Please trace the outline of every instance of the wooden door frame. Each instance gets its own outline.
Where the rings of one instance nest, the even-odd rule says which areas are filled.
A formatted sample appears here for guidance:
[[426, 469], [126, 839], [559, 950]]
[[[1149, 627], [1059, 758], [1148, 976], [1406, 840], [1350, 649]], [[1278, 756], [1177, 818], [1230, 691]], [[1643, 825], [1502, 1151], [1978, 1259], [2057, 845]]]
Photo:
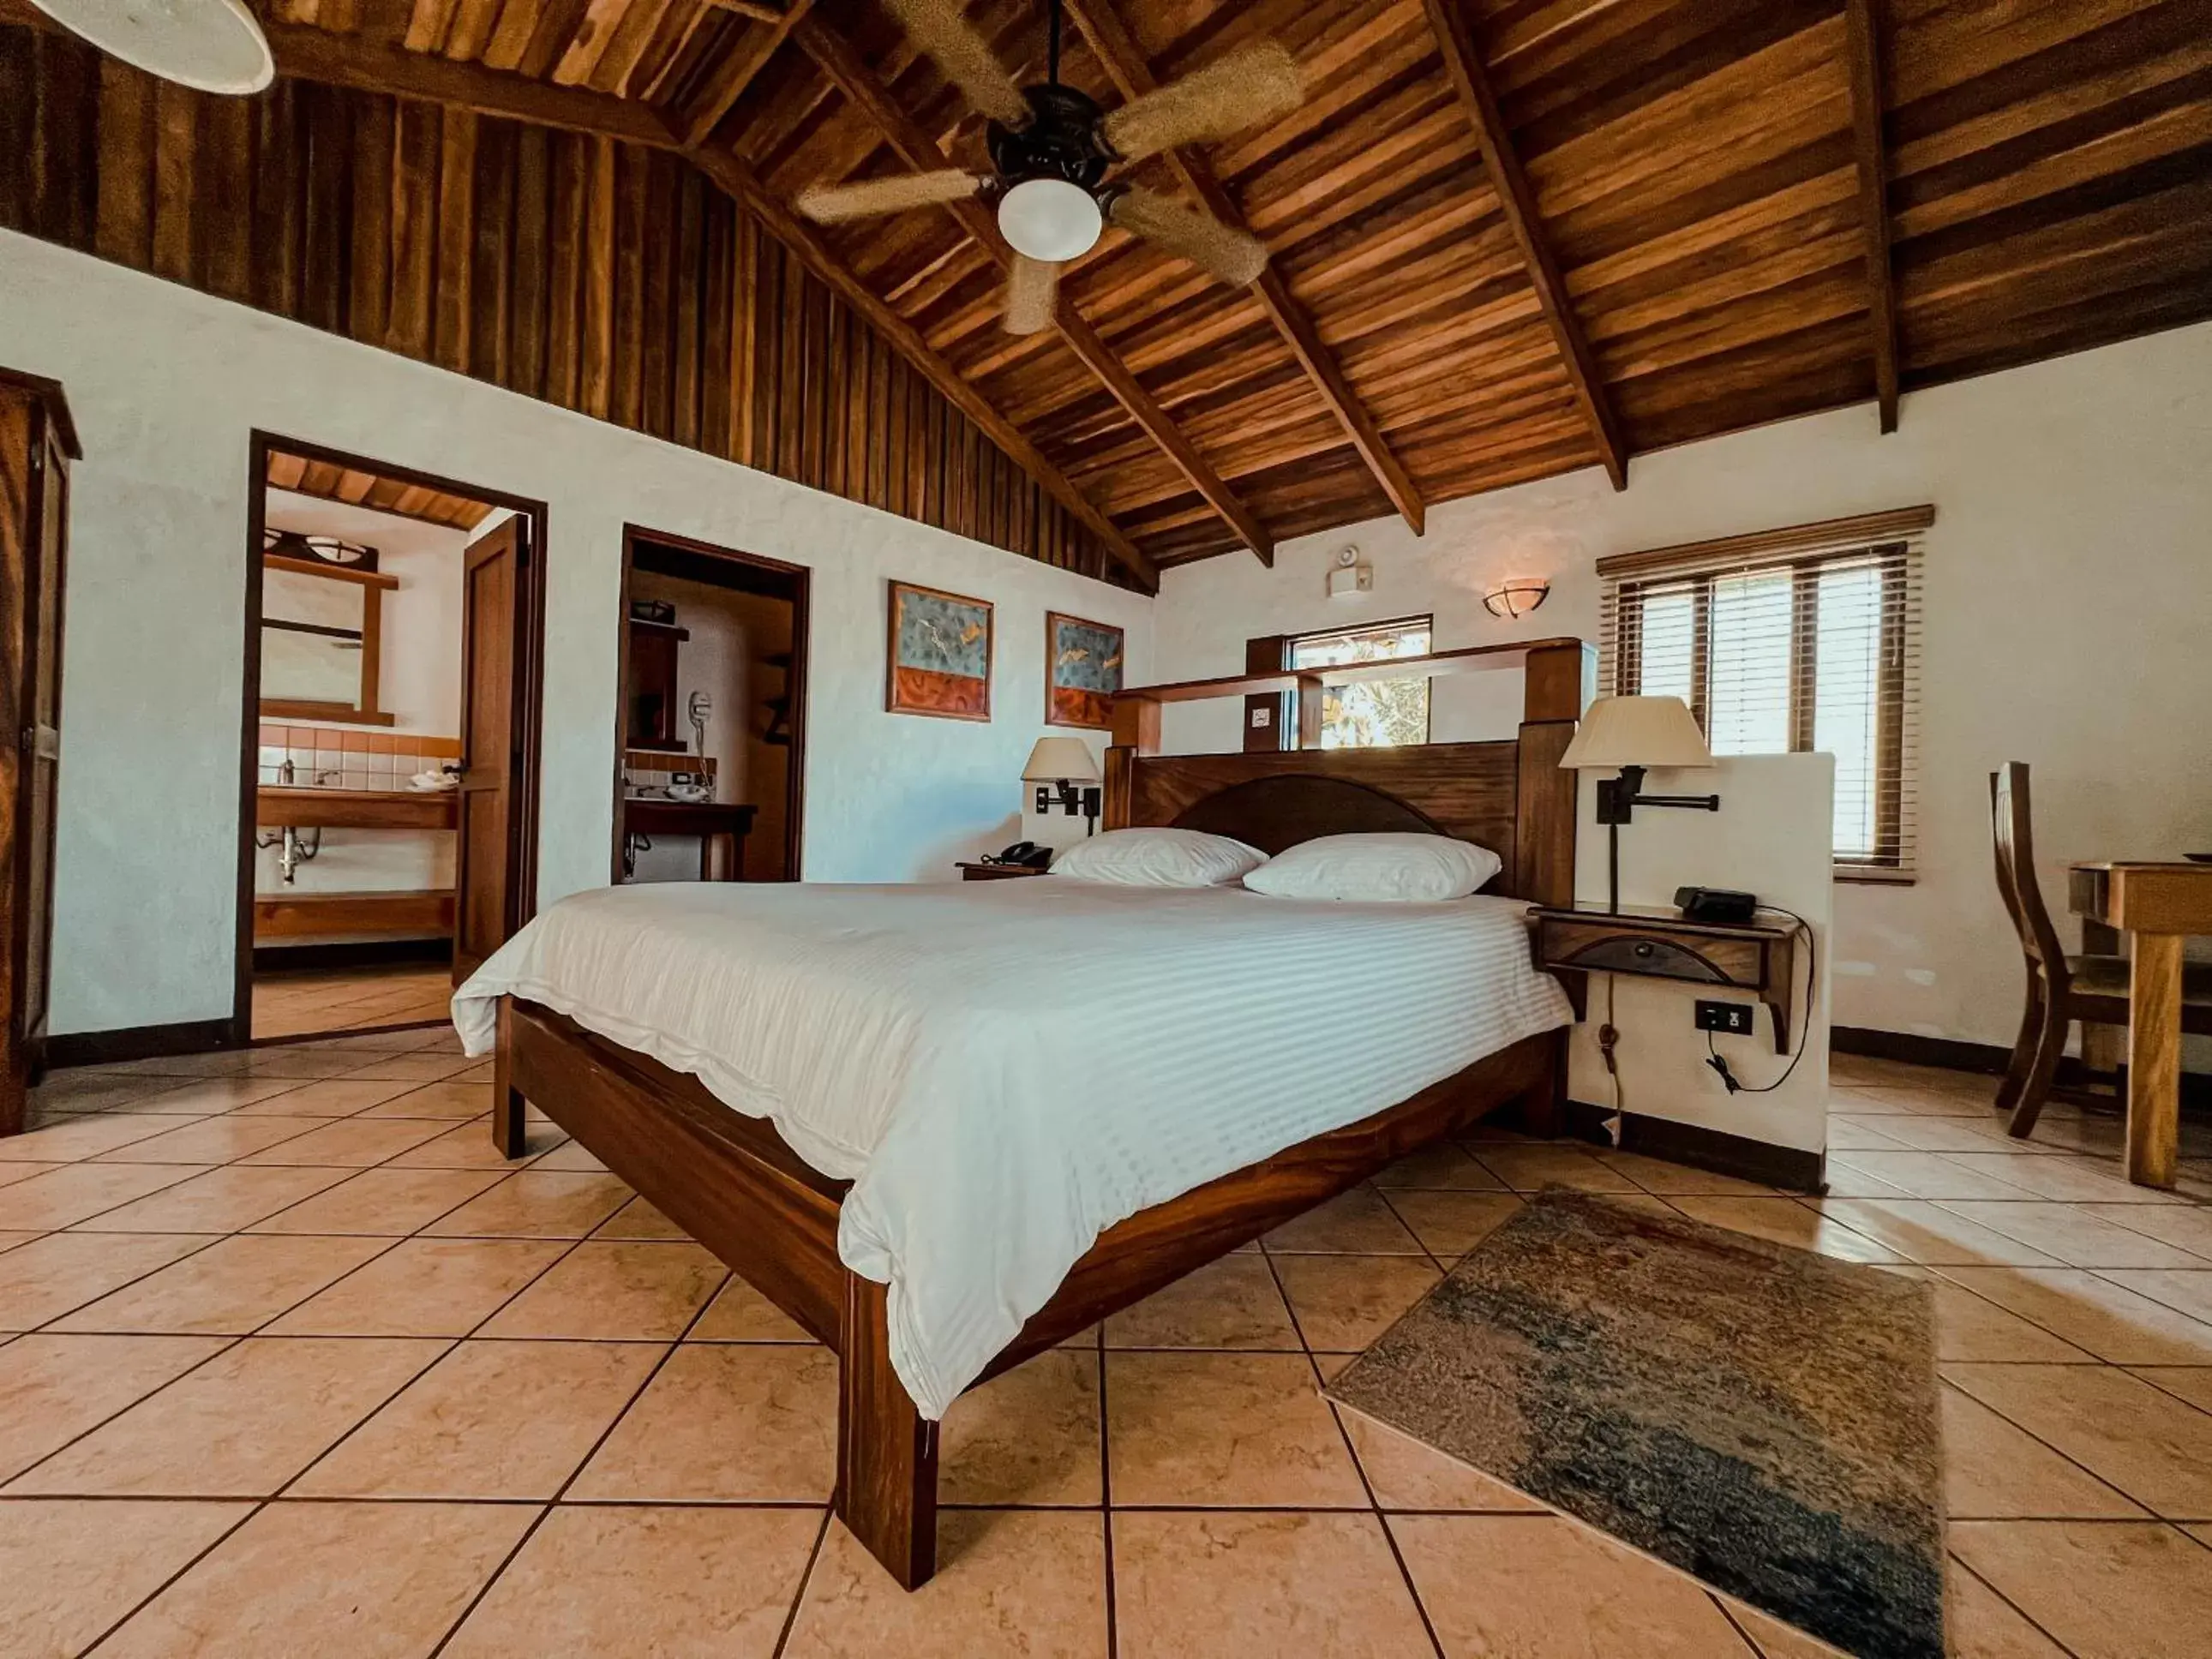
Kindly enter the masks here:
[[627, 749], [629, 607], [635, 546], [641, 540], [725, 563], [744, 565], [793, 579], [791, 665], [787, 683], [791, 705], [791, 758], [786, 773], [785, 869], [787, 881], [801, 881], [811, 627], [811, 568], [804, 565], [626, 522], [623, 528], [617, 621], [617, 669], [614, 737], [611, 879], [617, 886], [623, 883], [624, 756]]
[[516, 817], [508, 850], [509, 920], [516, 928], [533, 916], [537, 902], [540, 783], [542, 773], [548, 506], [544, 501], [463, 482], [255, 428], [249, 434], [248, 501], [238, 839], [237, 911], [232, 1012], [220, 1048], [251, 1047], [256, 821], [258, 779], [259, 684], [263, 580], [261, 547], [264, 538], [269, 458], [273, 451], [355, 470], [508, 509], [528, 524], [524, 557], [518, 571], [518, 604], [524, 623], [515, 640], [523, 684], [515, 714], [523, 723], [520, 775], [513, 781]]

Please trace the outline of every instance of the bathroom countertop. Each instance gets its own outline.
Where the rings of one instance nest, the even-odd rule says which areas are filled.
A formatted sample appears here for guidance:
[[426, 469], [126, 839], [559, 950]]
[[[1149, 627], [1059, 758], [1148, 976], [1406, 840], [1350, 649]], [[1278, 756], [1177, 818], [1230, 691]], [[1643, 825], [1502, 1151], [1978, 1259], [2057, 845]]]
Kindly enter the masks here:
[[456, 791], [367, 790], [282, 785], [259, 787], [257, 791], [257, 827], [388, 829], [392, 830], [451, 830], [456, 823]]

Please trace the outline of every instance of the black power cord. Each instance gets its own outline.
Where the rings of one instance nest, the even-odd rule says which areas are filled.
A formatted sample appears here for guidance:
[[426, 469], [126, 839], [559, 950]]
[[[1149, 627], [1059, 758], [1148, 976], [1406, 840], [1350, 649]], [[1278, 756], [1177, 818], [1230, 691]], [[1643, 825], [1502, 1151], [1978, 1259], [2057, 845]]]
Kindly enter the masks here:
[[1759, 908], [1789, 917], [1796, 925], [1795, 934], [1803, 940], [1808, 963], [1805, 1012], [1796, 1048], [1781, 1077], [1765, 1085], [1746, 1085], [1735, 1077], [1725, 1058], [1717, 1054], [1711, 1032], [1708, 1030], [1708, 1059], [1705, 1063], [1718, 1075], [1729, 1094], [1771, 1092], [1782, 1087], [1791, 1078], [1808, 1044], [1817, 983], [1817, 952], [1813, 930], [1807, 920], [1784, 907], [1767, 905]]

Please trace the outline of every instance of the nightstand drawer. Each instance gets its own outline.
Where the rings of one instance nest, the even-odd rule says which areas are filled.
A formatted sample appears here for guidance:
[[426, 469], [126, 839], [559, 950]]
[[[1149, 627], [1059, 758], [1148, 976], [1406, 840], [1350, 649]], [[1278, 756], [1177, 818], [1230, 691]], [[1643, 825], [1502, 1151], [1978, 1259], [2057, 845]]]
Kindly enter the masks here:
[[1614, 922], [1594, 922], [1546, 916], [1539, 920], [1537, 952], [1540, 966], [1631, 974], [1728, 986], [1751, 990], [1763, 988], [1768, 977], [1768, 940], [1753, 937], [1696, 936], [1638, 931]]
[[1760, 919], [1747, 924], [1698, 923], [1675, 912], [1539, 908], [1534, 913], [1531, 949], [1536, 968], [1555, 973], [1566, 988], [1579, 1019], [1583, 1015], [1586, 974], [1607, 973], [1731, 989], [1755, 996], [1771, 1010], [1776, 1052], [1787, 1053], [1795, 995], [1795, 955], [1799, 924], [1784, 926]]

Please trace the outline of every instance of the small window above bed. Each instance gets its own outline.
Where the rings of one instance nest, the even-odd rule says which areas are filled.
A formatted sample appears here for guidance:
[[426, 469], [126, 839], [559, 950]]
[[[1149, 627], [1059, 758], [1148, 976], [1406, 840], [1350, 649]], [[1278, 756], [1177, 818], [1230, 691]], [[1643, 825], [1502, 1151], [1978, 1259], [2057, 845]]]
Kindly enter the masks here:
[[[1426, 744], [1430, 732], [1430, 678], [1418, 676], [1397, 680], [1376, 680], [1325, 688], [1321, 745], [1323, 749]], [[1432, 651], [1432, 617], [1422, 616], [1355, 628], [1291, 636], [1285, 641], [1285, 667], [1300, 670], [1425, 655]]]

